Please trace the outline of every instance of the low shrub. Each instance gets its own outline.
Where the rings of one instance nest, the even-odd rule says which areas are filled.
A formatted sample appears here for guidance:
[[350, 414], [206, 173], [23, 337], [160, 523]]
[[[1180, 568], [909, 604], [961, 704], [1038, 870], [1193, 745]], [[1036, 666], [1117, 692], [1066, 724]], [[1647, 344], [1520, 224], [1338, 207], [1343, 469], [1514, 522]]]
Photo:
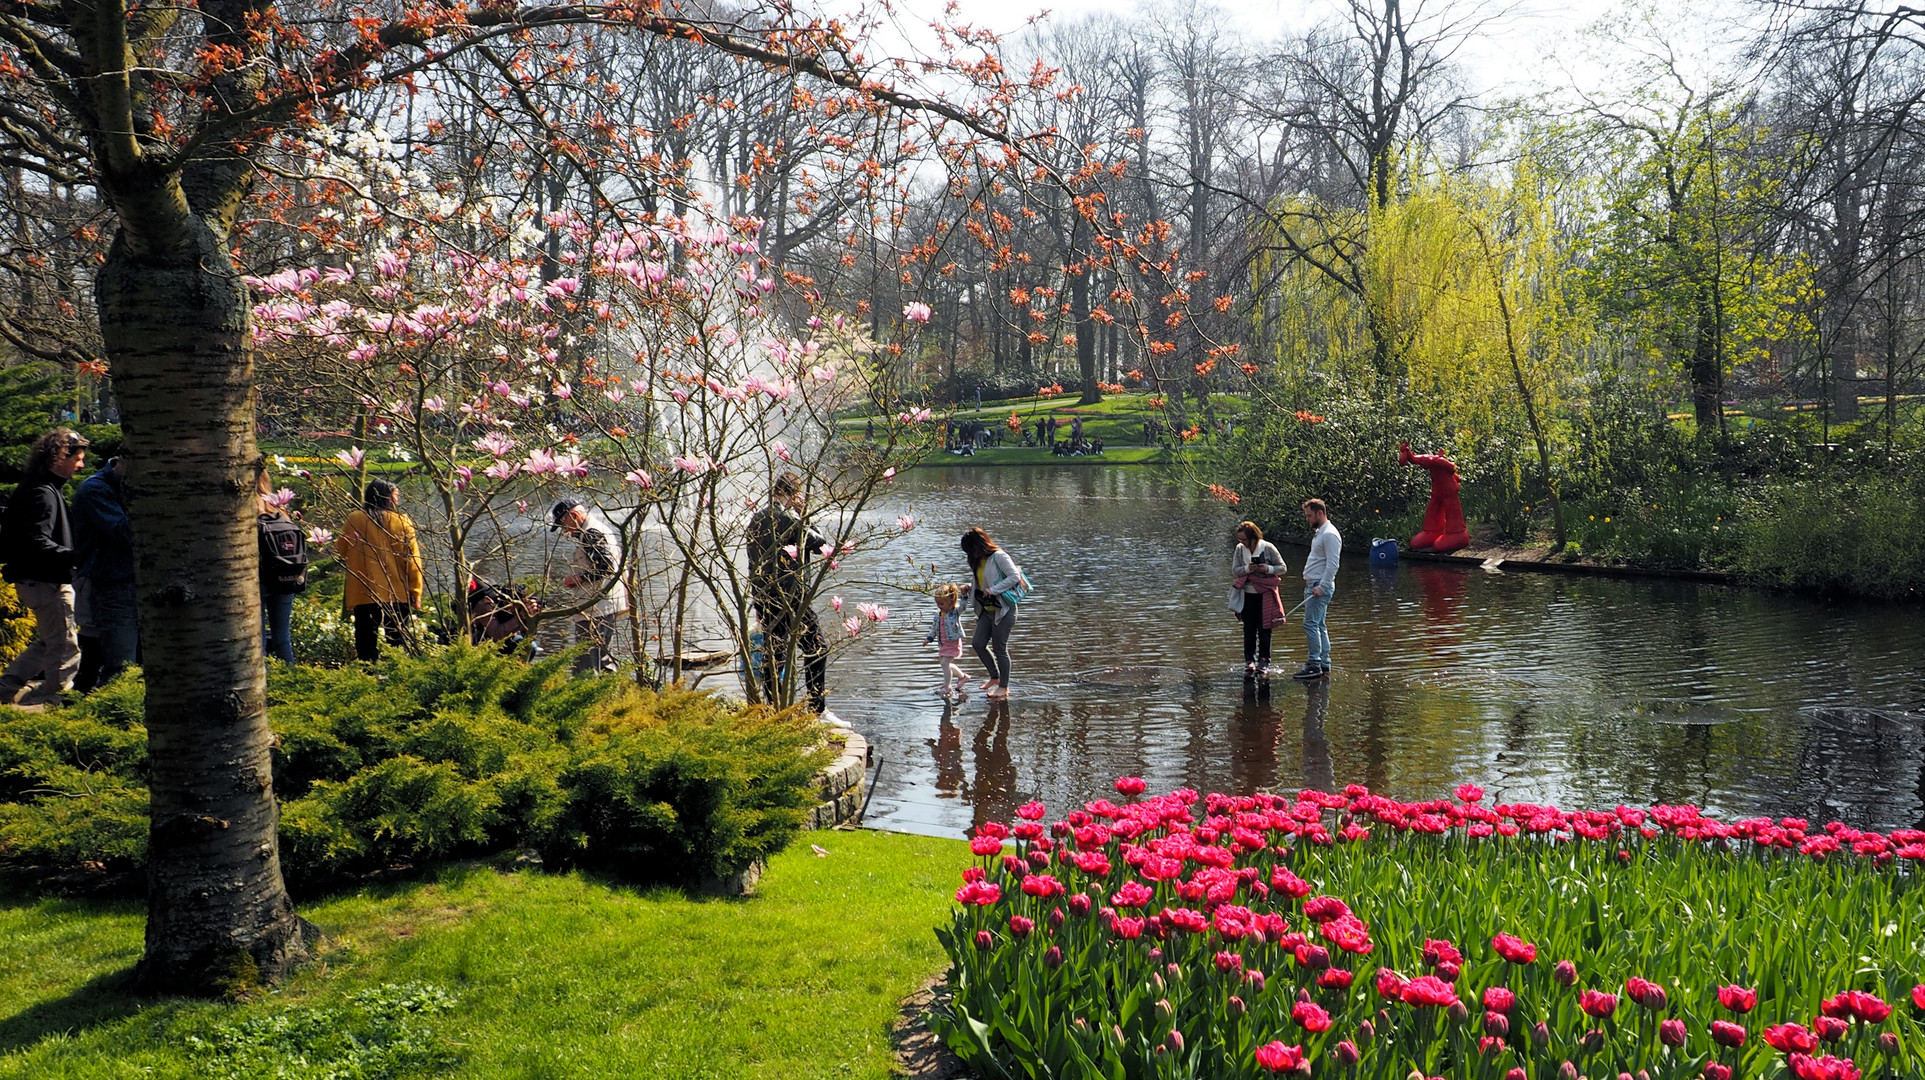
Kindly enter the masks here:
[[33, 618], [31, 613], [20, 601], [11, 583], [0, 579], [0, 666], [9, 662], [23, 652], [31, 640], [33, 628]]
[[1711, 569], [1731, 565], [1741, 542], [1737, 524], [1741, 504], [1738, 495], [1720, 482], [1679, 476], [1628, 489], [1610, 496], [1566, 507], [1567, 536], [1588, 556], [1657, 569]]
[[[1206, 797], [1189, 790], [1119, 806], [1100, 800], [1049, 826], [1040, 803], [1020, 808], [1017, 821], [980, 826], [951, 925], [938, 933], [950, 956], [950, 1004], [931, 1015], [938, 1032], [980, 1077], [1082, 1078], [1431, 1077], [1506, 1080], [1612, 1076], [1895, 1080], [1925, 1071], [1924, 905], [1915, 887], [1925, 832], [1876, 833], [1791, 819], [1714, 822], [1689, 805], [1574, 813], [1541, 806], [1484, 806], [1482, 789], [1464, 785], [1455, 800], [1402, 804], [1355, 787], [1335, 795]], [[1126, 777], [1118, 790], [1140, 794], [1143, 781]]]
[[[290, 884], [310, 888], [342, 874], [530, 846], [552, 855], [559, 866], [579, 862], [640, 879], [679, 881], [731, 874], [791, 842], [814, 795], [812, 777], [828, 755], [816, 748], [820, 726], [796, 713], [732, 706], [702, 692], [645, 690], [617, 678], [569, 678], [566, 655], [529, 665], [492, 651], [459, 646], [337, 669], [273, 666], [269, 688], [276, 793], [281, 800], [281, 860]], [[8, 711], [0, 730], [0, 859], [47, 867], [138, 868], [144, 860], [147, 828], [141, 681], [126, 676], [74, 706], [42, 715]]]
[[1767, 484], [1746, 500], [1740, 532], [1743, 541], [1734, 560], [1735, 569], [1748, 578], [1776, 586], [1847, 592], [1885, 598], [1913, 597], [1925, 591], [1925, 490], [1914, 476], [1910, 482], [1861, 483], [1809, 480]]

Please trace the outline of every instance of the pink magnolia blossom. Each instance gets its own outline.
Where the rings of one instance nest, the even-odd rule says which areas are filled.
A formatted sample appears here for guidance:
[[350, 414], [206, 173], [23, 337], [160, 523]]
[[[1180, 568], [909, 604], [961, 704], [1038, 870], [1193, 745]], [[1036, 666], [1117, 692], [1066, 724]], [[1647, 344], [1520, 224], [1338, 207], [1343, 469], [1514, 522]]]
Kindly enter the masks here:
[[477, 449], [496, 457], [504, 456], [514, 449], [515, 443], [512, 438], [501, 432], [492, 432], [474, 441], [471, 445]]
[[589, 465], [581, 456], [571, 453], [562, 453], [555, 456], [554, 462], [557, 475], [568, 476], [579, 478], [586, 477], [590, 470]]
[[334, 458], [350, 469], [359, 469], [365, 461], [365, 453], [360, 447], [356, 446], [347, 450], [337, 451]]
[[638, 469], [629, 471], [624, 478], [627, 483], [633, 484], [643, 489], [652, 488], [653, 484], [652, 476], [645, 470]]
[[882, 476], [884, 480], [893, 480], [897, 470], [893, 467], [888, 467], [883, 471]]
[[323, 270], [321, 276], [322, 281], [329, 284], [345, 284], [351, 282], [353, 277], [353, 271], [351, 265], [342, 267], [330, 267]]
[[778, 440], [771, 444], [771, 448], [778, 457], [786, 463], [792, 463], [793, 459], [791, 449], [783, 442]]
[[691, 475], [699, 475], [707, 470], [707, 462], [701, 458], [677, 455], [670, 460], [675, 468]]
[[498, 480], [506, 480], [512, 477], [518, 472], [520, 467], [517, 463], [503, 459], [498, 459], [484, 470], [484, 475], [490, 478]]
[[822, 557], [827, 558], [835, 554], [834, 544], [825, 542], [819, 549], [819, 553]]
[[378, 347], [371, 343], [365, 343], [347, 352], [346, 357], [349, 361], [357, 363], [365, 363], [371, 361], [378, 353]]
[[473, 473], [472, 469], [466, 466], [456, 466], [454, 470], [456, 491], [466, 491], [471, 484]]
[[625, 393], [622, 387], [618, 384], [612, 384], [603, 391], [604, 396], [612, 403], [619, 403], [625, 398]]
[[444, 399], [438, 396], [432, 396], [422, 402], [422, 408], [428, 412], [438, 414], [444, 412], [446, 408], [446, 403]]
[[523, 470], [531, 475], [542, 475], [558, 472], [557, 458], [545, 449], [537, 448], [529, 451], [522, 465]]
[[492, 384], [490, 388], [497, 396], [506, 397], [513, 393], [513, 389], [511, 385], [504, 380], [499, 380]]
[[852, 616], [845, 619], [843, 623], [845, 630], [851, 635], [858, 635], [863, 624], [860, 618]]
[[839, 613], [842, 610], [844, 602], [842, 597], [838, 595], [832, 597], [831, 602], [833, 610]]
[[334, 535], [331, 531], [324, 528], [316, 527], [308, 530], [306, 535], [309, 543], [317, 547], [324, 547], [333, 541]]
[[792, 559], [799, 559], [799, 549], [797, 545], [791, 544], [785, 545], [782, 549], [785, 555]]
[[282, 488], [262, 497], [262, 501], [268, 505], [279, 509], [284, 508], [292, 503], [296, 494], [290, 489]]
[[543, 291], [553, 297], [562, 297], [575, 295], [579, 291], [580, 283], [579, 278], [563, 277], [550, 281], [543, 286]]
[[572, 387], [568, 384], [562, 383], [556, 385], [552, 391], [554, 397], [561, 400], [570, 400], [573, 394]]
[[898, 517], [897, 522], [900, 529], [905, 533], [912, 530], [918, 522], [913, 515], [905, 514]]
[[923, 324], [928, 322], [932, 315], [932, 308], [927, 303], [919, 302], [912, 302], [904, 306], [903, 312], [904, 318], [911, 323]]

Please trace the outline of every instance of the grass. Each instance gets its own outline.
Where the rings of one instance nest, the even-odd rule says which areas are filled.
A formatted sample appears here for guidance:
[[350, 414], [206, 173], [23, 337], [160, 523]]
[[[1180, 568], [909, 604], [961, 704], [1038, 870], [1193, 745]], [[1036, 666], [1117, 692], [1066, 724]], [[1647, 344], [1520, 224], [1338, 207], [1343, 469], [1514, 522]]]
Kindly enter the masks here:
[[892, 1060], [888, 1031], [899, 1001], [945, 963], [932, 929], [946, 914], [957, 866], [969, 857], [958, 842], [878, 833], [811, 834], [830, 854], [818, 858], [805, 842], [775, 858], [756, 898], [703, 901], [669, 890], [639, 891], [579, 875], [556, 876], [469, 864], [410, 882], [368, 887], [303, 904], [303, 912], [328, 935], [320, 957], [277, 992], [242, 1004], [136, 999], [123, 988], [141, 947], [142, 913], [138, 905], [0, 896], [0, 1078], [287, 1076], [535, 1078], [745, 1078], [886, 1077]]

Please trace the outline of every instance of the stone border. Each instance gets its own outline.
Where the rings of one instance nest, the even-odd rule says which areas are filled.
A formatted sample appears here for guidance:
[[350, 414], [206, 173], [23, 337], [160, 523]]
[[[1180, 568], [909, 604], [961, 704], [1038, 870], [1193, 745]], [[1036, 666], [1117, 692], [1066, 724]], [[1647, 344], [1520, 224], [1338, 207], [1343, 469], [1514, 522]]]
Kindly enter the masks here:
[[948, 1047], [930, 1029], [927, 1018], [930, 1010], [937, 1007], [946, 995], [943, 976], [937, 975], [926, 980], [920, 989], [900, 1002], [897, 1017], [891, 1026], [891, 1041], [895, 1059], [892, 1074], [912, 1080], [975, 1080], [974, 1076]]
[[862, 736], [849, 729], [838, 729], [838, 733], [846, 740], [839, 757], [818, 773], [820, 803], [806, 814], [803, 828], [813, 830], [831, 829], [854, 820], [862, 808], [866, 773], [872, 754], [870, 746]]

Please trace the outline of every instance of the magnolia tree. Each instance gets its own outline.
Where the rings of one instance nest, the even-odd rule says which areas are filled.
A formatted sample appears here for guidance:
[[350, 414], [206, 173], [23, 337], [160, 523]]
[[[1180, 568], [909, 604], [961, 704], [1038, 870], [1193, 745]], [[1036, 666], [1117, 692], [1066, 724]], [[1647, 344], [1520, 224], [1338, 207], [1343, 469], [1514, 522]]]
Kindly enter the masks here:
[[[744, 660], [759, 648], [742, 530], [780, 473], [801, 478], [809, 522], [833, 538], [822, 553], [794, 552], [807, 604], [832, 588], [843, 559], [914, 526], [906, 516], [890, 526], [866, 524], [865, 509], [926, 448], [927, 408], [907, 408], [859, 441], [840, 437], [836, 415], [857, 405], [898, 398], [876, 344], [830, 308], [812, 278], [776, 270], [762, 254], [760, 222], [684, 215], [596, 224], [574, 212], [544, 212], [491, 200], [422, 208], [422, 183], [374, 158], [317, 154], [306, 184], [338, 200], [327, 265], [291, 267], [246, 279], [257, 297], [253, 329], [269, 374], [320, 416], [349, 416], [364, 441], [338, 453], [338, 467], [315, 476], [324, 518], [355, 502], [378, 436], [389, 458], [407, 461], [433, 503], [433, 577], [450, 598], [485, 572], [504, 579], [552, 578], [546, 530], [527, 527], [563, 492], [590, 497], [621, 536], [622, 565], [601, 586], [628, 585], [639, 660], [645, 639], [659, 641], [660, 678], [676, 680], [691, 643], [725, 639]], [[774, 682], [744, 681], [751, 700], [794, 701], [794, 640], [767, 643], [778, 652]], [[599, 599], [576, 592], [543, 606], [544, 617], [577, 615]], [[926, 306], [911, 303], [891, 335], [901, 340], [929, 318]], [[842, 625], [844, 641], [863, 627], [853, 616]], [[866, 616], [880, 619], [887, 609], [864, 603]]]

